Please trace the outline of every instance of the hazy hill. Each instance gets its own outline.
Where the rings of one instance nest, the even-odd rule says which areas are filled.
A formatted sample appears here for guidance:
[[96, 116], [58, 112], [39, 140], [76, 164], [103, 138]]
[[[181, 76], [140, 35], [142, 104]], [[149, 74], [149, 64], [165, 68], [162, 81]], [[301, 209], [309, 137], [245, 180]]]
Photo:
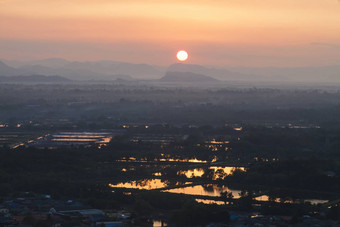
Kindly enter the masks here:
[[31, 61], [30, 60], [29, 65], [39, 65], [47, 67], [57, 68], [58, 67], [62, 67], [70, 63], [67, 60], [59, 58], [50, 58], [48, 59], [39, 60]]
[[288, 81], [311, 82], [340, 82], [340, 65], [332, 65], [334, 66], [312, 67], [234, 67], [230, 69], [240, 73], [251, 73], [258, 74], [266, 76], [268, 80], [275, 81], [279, 80], [282, 81]]
[[52, 68], [44, 66], [34, 65], [27, 65], [29, 66], [24, 66], [20, 68], [22, 70], [26, 72], [26, 74], [34, 74], [55, 75], [62, 75], [70, 79], [79, 80], [114, 80], [119, 78], [122, 79], [131, 80], [133, 79], [130, 75], [118, 73], [110, 72], [105, 73], [101, 72], [96, 72], [95, 70], [87, 69], [87, 67], [75, 69], [77, 68]]
[[293, 83], [297, 82], [318, 83], [340, 83], [340, 66], [310, 67], [297, 67], [293, 68], [267, 67], [258, 68], [250, 67], [237, 67], [221, 68], [207, 67], [199, 65], [187, 64], [175, 64], [171, 65], [167, 68], [160, 66], [145, 64], [138, 64], [110, 61], [92, 61], [86, 62], [68, 61], [64, 59], [52, 58], [42, 60], [22, 62], [18, 61], [10, 61], [0, 62], [0, 76], [33, 75], [33, 74], [48, 75], [60, 75], [67, 78], [75, 80], [109, 80], [122, 79], [126, 80], [139, 79], [159, 79], [167, 72], [189, 72], [206, 76], [221, 80], [233, 81], [256, 82], [260, 83], [265, 82], [286, 82]]
[[289, 82], [326, 83], [340, 82], [340, 66], [309, 67], [294, 67], [289, 68], [279, 67], [241, 67], [219, 68], [203, 67], [205, 66], [186, 64], [176, 64], [169, 66], [168, 71], [173, 71], [190, 72], [203, 74], [212, 77], [223, 80], [245, 81], [254, 82]]
[[7, 60], [3, 59], [2, 61], [6, 64], [12, 67], [18, 68], [27, 65], [39, 65], [49, 67], [61, 67], [69, 63], [67, 60], [60, 58], [50, 58], [46, 59], [39, 60], [25, 61]]
[[0, 62], [0, 76], [13, 76], [20, 75], [24, 74], [24, 71], [19, 69], [14, 68], [7, 65], [1, 61]]
[[19, 83], [65, 83], [70, 82], [72, 81], [68, 79], [60, 76], [53, 76], [35, 75], [29, 75], [27, 76], [0, 76], [0, 83], [14, 83], [12, 82]]
[[[109, 61], [94, 61], [85, 62], [69, 61], [62, 59], [51, 58], [53, 59], [47, 59], [36, 61], [21, 62], [17, 61], [6, 61], [6, 63], [17, 67], [21, 70], [29, 74], [59, 75], [65, 76], [65, 77], [78, 80], [94, 80], [113, 79], [122, 78], [121, 74], [122, 75], [128, 75], [123, 79], [130, 79], [134, 78], [141, 79], [157, 79], [164, 75], [165, 69], [163, 67], [145, 64], [137, 64], [121, 62]], [[116, 77], [113, 75], [120, 75], [120, 77]]]
[[247, 80], [264, 79], [262, 76], [256, 75], [245, 74], [237, 72], [234, 72], [226, 69], [222, 69], [206, 67], [200, 65], [188, 64], [184, 64], [178, 63], [176, 64], [170, 65], [167, 70], [167, 71], [186, 72], [190, 72], [198, 74], [202, 74], [216, 79], [225, 80]]
[[190, 72], [179, 72], [169, 71], [165, 74], [166, 75], [159, 80], [162, 82], [182, 83], [184, 82], [187, 83], [208, 83], [217, 82], [218, 80], [208, 76], [200, 74], [198, 74]]
[[[114, 80], [118, 79], [129, 80], [133, 80], [133, 78], [129, 75], [121, 73], [114, 73], [107, 69], [107, 73], [98, 73], [91, 70], [92, 63], [85, 67], [86, 63], [70, 63], [64, 60], [60, 59], [47, 59], [49, 60], [35, 61], [30, 63], [45, 64], [45, 63], [51, 67], [41, 65], [25, 65], [18, 68], [11, 67], [4, 63], [0, 61], [0, 76], [10, 77], [13, 76], [41, 75], [48, 75], [53, 77], [55, 75], [62, 75], [63, 78], [66, 79], [65, 75], [69, 75], [68, 77], [69, 79], [84, 80]], [[59, 68], [55, 66], [62, 66], [62, 68]], [[23, 80], [18, 77], [17, 80]], [[18, 62], [13, 63], [18, 65]], [[70, 64], [74, 67], [69, 67]], [[53, 68], [53, 65], [57, 68]], [[39, 79], [38, 77], [34, 79]], [[43, 79], [43, 77], [40, 78]], [[10, 80], [9, 79], [4, 80]]]

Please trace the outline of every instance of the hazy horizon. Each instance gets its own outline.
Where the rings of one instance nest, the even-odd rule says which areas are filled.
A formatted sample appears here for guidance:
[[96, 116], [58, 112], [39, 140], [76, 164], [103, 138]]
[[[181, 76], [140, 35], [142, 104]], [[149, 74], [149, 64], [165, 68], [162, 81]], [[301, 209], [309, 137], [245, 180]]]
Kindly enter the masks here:
[[0, 1], [0, 58], [11, 60], [35, 60], [49, 58], [63, 58], [75, 61], [96, 61], [104, 59], [115, 61], [149, 64], [167, 66], [176, 62], [175, 55], [178, 49], [186, 49], [189, 53], [188, 63], [218, 67], [234, 67], [238, 66], [259, 67], [271, 66], [278, 67], [303, 67], [333, 65], [338, 64], [340, 57], [340, 3], [335, 0], [316, 0], [240, 1], [232, 0], [227, 2], [221, 1], [212, 2], [203, 0], [197, 1], [137, 1], [133, 0], [122, 2], [102, 0], [93, 2], [88, 0], [50, 1], [35, 0], [29, 1], [12, 0], [8, 1]]
[[55, 57], [51, 56], [51, 57], [31, 59], [21, 59], [15, 60], [7, 58], [0, 58], [0, 62], [1, 61], [9, 66], [14, 67], [20, 67], [26, 65], [34, 65], [37, 61], [39, 64], [44, 61], [57, 60], [66, 61], [69, 63], [85, 63], [87, 62], [92, 63], [109, 62], [134, 64], [135, 65], [147, 65], [165, 68], [169, 67], [173, 65], [180, 64], [191, 66], [201, 66], [209, 68], [224, 69], [246, 68], [253, 69], [259, 69], [280, 68], [284, 69], [305, 68], [319, 68], [336, 66], [340, 66], [340, 61], [339, 63], [320, 65], [313, 65], [307, 66], [301, 65], [293, 66], [295, 65], [287, 66], [256, 66], [246, 65], [238, 66], [218, 65], [193, 63], [176, 61], [175, 56], [173, 61], [168, 64], [148, 63], [144, 61], [137, 62], [129, 61], [116, 60], [108, 59], [98, 59], [94, 60], [86, 59], [82, 60], [72, 59], [60, 57]]

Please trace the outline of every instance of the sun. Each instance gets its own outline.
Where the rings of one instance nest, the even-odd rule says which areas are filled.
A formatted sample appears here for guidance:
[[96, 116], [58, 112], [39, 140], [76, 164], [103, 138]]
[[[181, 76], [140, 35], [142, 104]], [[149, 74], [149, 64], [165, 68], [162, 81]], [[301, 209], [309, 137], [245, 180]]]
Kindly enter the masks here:
[[177, 58], [179, 61], [183, 61], [182, 62], [187, 60], [188, 58], [188, 54], [185, 50], [181, 50], [177, 52]]

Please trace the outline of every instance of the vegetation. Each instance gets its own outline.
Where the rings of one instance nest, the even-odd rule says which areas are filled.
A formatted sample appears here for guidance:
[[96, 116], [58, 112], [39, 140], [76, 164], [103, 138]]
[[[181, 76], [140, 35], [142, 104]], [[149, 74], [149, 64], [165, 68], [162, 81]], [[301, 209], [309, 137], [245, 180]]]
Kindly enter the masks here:
[[[291, 215], [298, 219], [302, 214], [317, 215], [324, 213], [327, 217], [335, 219], [339, 216], [339, 209], [335, 206], [325, 207], [303, 201], [311, 198], [335, 201], [339, 200], [340, 182], [340, 123], [338, 117], [340, 113], [339, 91], [264, 89], [180, 88], [108, 84], [103, 86], [85, 84], [47, 85], [0, 85], [0, 137], [0, 199], [16, 191], [32, 191], [37, 193], [50, 194], [55, 198], [78, 199], [97, 208], [105, 209], [126, 208], [134, 212], [142, 224], [150, 216], [164, 216], [173, 226], [185, 226], [230, 220], [230, 211], [252, 212], [257, 211], [267, 214]], [[56, 149], [39, 149], [26, 141], [59, 131], [80, 131], [91, 131], [102, 130], [113, 133], [114, 137], [108, 145], [100, 148], [94, 144], [87, 146], [67, 146]], [[139, 187], [149, 179], [159, 179], [168, 189], [178, 187], [202, 185], [205, 190], [213, 190], [211, 185], [218, 187], [227, 186], [241, 191], [239, 199], [228, 190], [213, 198], [162, 192], [160, 189], [148, 190], [113, 188], [115, 184], [133, 181]], [[224, 205], [209, 205], [196, 202], [196, 198], [223, 201]], [[230, 174], [221, 169], [226, 166], [244, 167], [246, 171], [236, 169]], [[199, 169], [201, 175], [185, 176], [186, 171]], [[255, 198], [261, 195], [268, 195], [268, 201], [259, 201]], [[25, 144], [13, 149], [13, 143]], [[29, 216], [25, 220], [29, 225], [31, 221]]]

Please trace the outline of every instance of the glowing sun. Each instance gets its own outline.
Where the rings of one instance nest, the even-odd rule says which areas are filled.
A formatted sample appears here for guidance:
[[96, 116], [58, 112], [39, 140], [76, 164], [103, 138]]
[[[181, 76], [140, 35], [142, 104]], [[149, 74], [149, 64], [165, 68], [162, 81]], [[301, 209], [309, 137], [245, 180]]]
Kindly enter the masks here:
[[185, 50], [181, 50], [177, 52], [177, 59], [180, 61], [186, 61], [188, 58], [188, 54]]

